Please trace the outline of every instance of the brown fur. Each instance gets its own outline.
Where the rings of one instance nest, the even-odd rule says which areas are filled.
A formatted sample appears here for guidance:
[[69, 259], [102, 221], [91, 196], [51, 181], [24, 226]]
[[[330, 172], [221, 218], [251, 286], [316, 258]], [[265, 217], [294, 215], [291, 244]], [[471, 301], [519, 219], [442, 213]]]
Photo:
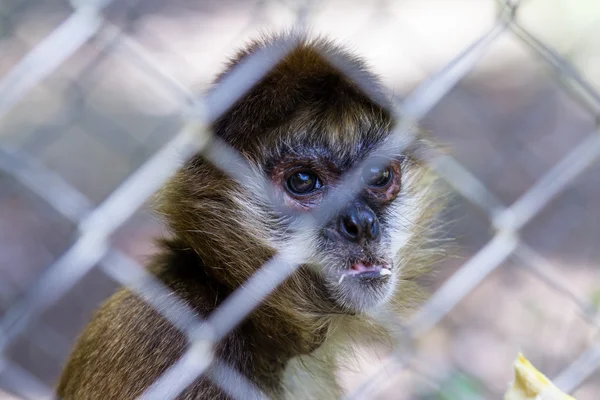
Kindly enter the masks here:
[[[299, 37], [295, 48], [239, 101], [214, 123], [215, 134], [239, 151], [262, 173], [272, 177], [280, 159], [297, 157], [299, 145], [315, 148], [313, 164], [319, 164], [325, 156], [340, 175], [349, 170], [388, 134], [393, 125], [390, 113], [363, 94], [359, 88], [335, 69], [321, 54], [325, 53], [355, 66], [377, 88], [377, 79], [367, 73], [362, 61], [322, 39], [310, 40]], [[287, 221], [271, 208], [253, 191], [239, 185], [198, 156], [185, 165], [158, 196], [160, 214], [164, 216], [174, 236], [165, 242], [150, 267], [152, 272], [201, 316], [210, 315], [230, 293], [241, 285], [277, 251], [274, 242], [290, 239], [281, 232]], [[311, 354], [311, 367], [316, 387], [322, 381], [331, 381], [336, 357], [325, 345], [333, 343], [336, 353], [348, 341], [385, 332], [365, 314], [346, 312], [332, 304], [313, 269], [304, 265], [279, 287], [239, 326], [217, 345], [216, 355], [246, 376], [267, 394], [276, 398], [288, 396], [293, 389], [283, 383], [291, 359]], [[149, 306], [126, 289], [121, 289], [101, 307], [79, 340], [61, 377], [57, 393], [65, 399], [134, 399], [182, 355], [188, 345], [185, 337]], [[415, 218], [409, 222], [410, 239], [402, 248], [398, 263], [401, 273], [395, 297], [383, 308], [406, 314], [418, 301], [420, 296], [415, 280], [430, 264], [433, 246], [428, 246], [430, 223], [437, 210], [433, 177], [408, 153], [402, 195], [416, 200]], [[200, 377], [178, 399], [217, 399], [228, 397], [205, 377]], [[280, 39], [259, 40], [237, 55], [217, 82], [227, 75], [229, 69], [258, 49], [276, 45]], [[325, 382], [320, 398], [339, 397], [339, 391], [335, 384]]]

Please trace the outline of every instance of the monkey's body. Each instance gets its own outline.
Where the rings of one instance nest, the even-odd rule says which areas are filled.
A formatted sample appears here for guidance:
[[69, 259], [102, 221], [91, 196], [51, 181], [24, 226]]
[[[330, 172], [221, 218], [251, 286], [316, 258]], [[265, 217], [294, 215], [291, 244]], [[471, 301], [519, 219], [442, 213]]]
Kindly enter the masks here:
[[[120, 290], [99, 309], [93, 321], [84, 333], [63, 375], [58, 391], [61, 398], [98, 400], [113, 399], [135, 399], [189, 348], [186, 337], [143, 301], [127, 290]], [[316, 348], [324, 338], [311, 332], [289, 332], [289, 321], [282, 321], [266, 315], [255, 314], [253, 318], [246, 321], [220, 342], [216, 350], [218, 358], [247, 377], [268, 395], [276, 397], [284, 397], [284, 369], [295, 369], [294, 363], [288, 365], [291, 358], [300, 355], [301, 347]], [[201, 316], [207, 316], [231, 291], [206, 274], [197, 255], [172, 243], [168, 243], [162, 256], [157, 257], [156, 263], [151, 266], [157, 277]], [[223, 399], [228, 398], [223, 391], [208, 380], [200, 378], [178, 398], [183, 399]], [[321, 371], [331, 369], [324, 359], [318, 365]], [[328, 382], [332, 387], [322, 389], [330, 392], [336, 389], [335, 380]], [[295, 383], [296, 390], [311, 390], [305, 386]]]
[[[154, 274], [202, 317], [208, 315], [272, 256], [283, 249], [301, 251], [307, 261], [216, 346], [216, 357], [246, 377], [271, 398], [338, 398], [340, 394], [333, 373], [347, 343], [380, 335], [367, 314], [375, 310], [405, 312], [419, 295], [414, 280], [429, 264], [428, 236], [430, 219], [435, 213], [431, 176], [409, 152], [402, 149], [384, 162], [388, 166], [366, 165], [361, 175], [365, 188], [318, 231], [310, 231], [302, 246], [293, 243], [299, 229], [295, 215], [318, 207], [326, 192], [336, 186], [344, 175], [356, 168], [374, 148], [386, 144], [394, 123], [388, 112], [328, 62], [331, 57], [353, 67], [376, 90], [378, 83], [360, 60], [324, 40], [310, 41], [300, 36], [294, 49], [212, 126], [216, 135], [242, 154], [259, 173], [270, 178], [274, 192], [251, 181], [238, 184], [198, 156], [189, 162], [166, 186], [159, 197], [159, 213], [165, 216], [173, 235], [150, 266]], [[148, 305], [123, 288], [101, 308], [80, 339], [61, 377], [57, 393], [66, 399], [132, 399], [139, 395], [188, 349], [187, 338]], [[220, 399], [228, 396], [205, 375], [188, 387], [180, 399]], [[232, 67], [259, 50], [278, 45], [277, 38], [253, 43], [235, 59], [220, 79], [226, 78]]]

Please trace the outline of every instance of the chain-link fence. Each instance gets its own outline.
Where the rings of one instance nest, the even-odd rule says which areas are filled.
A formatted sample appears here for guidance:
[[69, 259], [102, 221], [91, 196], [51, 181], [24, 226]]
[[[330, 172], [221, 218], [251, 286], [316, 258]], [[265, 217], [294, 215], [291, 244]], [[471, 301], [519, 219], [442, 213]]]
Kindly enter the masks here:
[[[148, 199], [188, 157], [198, 152], [236, 179], [248, 173], [232, 167], [242, 162], [235, 153], [214, 139], [206, 127], [264, 76], [288, 49], [259, 53], [239, 65], [210, 96], [199, 97], [194, 87], [208, 82], [226, 56], [260, 28], [309, 27], [336, 23], [347, 28], [343, 35], [372, 49], [389, 86], [401, 93], [392, 112], [400, 121], [393, 135], [410, 145], [412, 125], [418, 121], [452, 147], [451, 155], [428, 152], [427, 163], [458, 195], [446, 217], [454, 221], [449, 233], [459, 245], [458, 257], [442, 261], [432, 295], [417, 313], [402, 323], [395, 352], [362, 358], [360, 372], [340, 376], [350, 398], [400, 398], [394, 388], [402, 387], [406, 398], [491, 398], [502, 393], [511, 377], [511, 361], [520, 346], [566, 391], [592, 400], [600, 390], [600, 340], [597, 336], [600, 275], [597, 265], [600, 212], [599, 136], [596, 125], [600, 99], [593, 76], [579, 72], [591, 70], [600, 56], [584, 45], [595, 42], [593, 23], [568, 45], [589, 57], [582, 69], [577, 57], [538, 39], [536, 20], [525, 17], [538, 11], [521, 10], [536, 2], [366, 2], [252, 1], [195, 2], [77, 1], [70, 5], [57, 0], [38, 4], [24, 0], [0, 3], [0, 329], [0, 397], [48, 398], [73, 341], [94, 308], [118, 285], [128, 286], [189, 337], [189, 351], [144, 393], [144, 399], [174, 398], [211, 365], [209, 378], [235, 399], [261, 395], [251, 383], [213, 356], [211, 344], [225, 336], [304, 261], [296, 254], [279, 253], [203, 322], [139, 265], [151, 251], [147, 244], [162, 231], [143, 208]], [[460, 39], [444, 48], [418, 34], [443, 31], [443, 23]], [[581, 9], [574, 24], [592, 20], [584, 14], [600, 16], [593, 2], [565, 6]], [[369, 94], [369, 85], [349, 66], [329, 60]], [[425, 65], [402, 59], [418, 53], [440, 54], [436, 63]], [[334, 200], [304, 223], [311, 227], [336, 207]], [[564, 9], [551, 18], [573, 17]], [[461, 24], [474, 28], [467, 35]]]

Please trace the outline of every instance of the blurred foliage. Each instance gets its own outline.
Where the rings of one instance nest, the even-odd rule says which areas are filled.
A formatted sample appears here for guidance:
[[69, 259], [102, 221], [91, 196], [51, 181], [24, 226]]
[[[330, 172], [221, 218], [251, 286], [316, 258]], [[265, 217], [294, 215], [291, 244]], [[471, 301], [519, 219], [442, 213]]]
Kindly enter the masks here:
[[599, 288], [595, 290], [592, 295], [591, 300], [592, 303], [596, 309], [600, 310], [600, 288]]
[[435, 390], [420, 394], [417, 398], [419, 400], [474, 400], [483, 398], [485, 393], [481, 384], [474, 379], [458, 371], [454, 371], [444, 380], [440, 382], [438, 387]]

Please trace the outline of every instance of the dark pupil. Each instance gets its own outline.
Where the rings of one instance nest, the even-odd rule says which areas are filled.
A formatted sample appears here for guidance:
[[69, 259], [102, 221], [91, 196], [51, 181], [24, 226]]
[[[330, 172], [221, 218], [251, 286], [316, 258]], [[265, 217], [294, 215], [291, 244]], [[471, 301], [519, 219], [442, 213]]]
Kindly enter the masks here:
[[308, 193], [314, 190], [317, 185], [317, 178], [314, 173], [310, 172], [297, 172], [292, 175], [288, 180], [288, 185], [291, 191], [295, 193], [302, 194]]
[[367, 175], [365, 180], [367, 184], [374, 186], [382, 186], [386, 185], [389, 181], [391, 177], [391, 171], [386, 167], [381, 168], [377, 167], [372, 167], [367, 170]]

